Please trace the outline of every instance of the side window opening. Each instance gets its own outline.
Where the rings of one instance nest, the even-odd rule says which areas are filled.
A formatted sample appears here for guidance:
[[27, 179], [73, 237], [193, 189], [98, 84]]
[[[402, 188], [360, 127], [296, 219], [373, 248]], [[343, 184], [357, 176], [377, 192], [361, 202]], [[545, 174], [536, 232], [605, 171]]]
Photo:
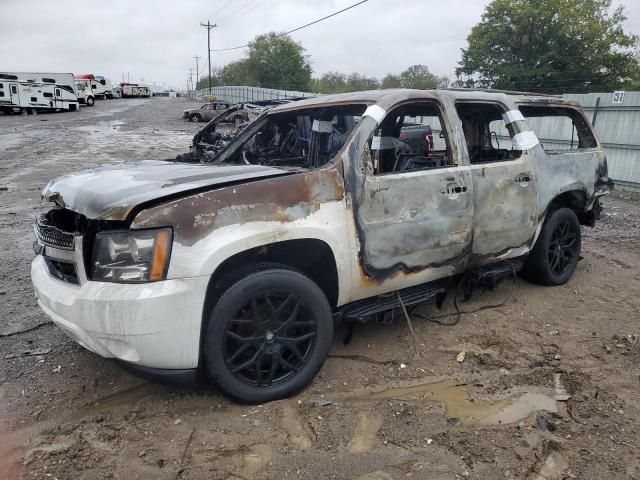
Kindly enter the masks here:
[[545, 152], [551, 154], [565, 153], [569, 151], [576, 151], [584, 149], [595, 148], [597, 143], [587, 120], [578, 110], [568, 107], [540, 106], [527, 106], [519, 106], [520, 111], [527, 121], [528, 125], [538, 138]]
[[461, 122], [471, 164], [478, 164], [513, 160], [521, 157], [522, 151], [513, 148], [512, 142], [515, 132], [512, 124], [507, 125], [503, 119], [504, 108], [496, 104], [486, 103], [471, 103], [464, 102], [456, 104], [456, 109]]
[[[356, 118], [364, 113], [366, 105], [345, 105], [316, 108], [271, 114], [264, 118], [257, 130], [222, 161], [236, 163], [315, 168], [321, 167], [333, 159], [342, 148], [356, 125]], [[212, 132], [213, 136], [222, 137], [222, 132]]]
[[388, 113], [377, 128], [364, 151], [363, 165], [367, 167], [368, 172], [376, 175], [407, 172], [455, 166], [451, 153], [449, 142], [440, 110], [435, 102], [416, 102], [397, 107]]

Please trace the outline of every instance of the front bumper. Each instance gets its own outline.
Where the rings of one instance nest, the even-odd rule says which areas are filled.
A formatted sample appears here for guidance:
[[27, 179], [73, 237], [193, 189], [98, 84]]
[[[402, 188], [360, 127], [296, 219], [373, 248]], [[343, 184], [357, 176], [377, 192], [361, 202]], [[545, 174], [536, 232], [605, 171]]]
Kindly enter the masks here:
[[134, 366], [162, 369], [192, 369], [198, 367], [202, 312], [208, 281], [208, 277], [196, 277], [141, 284], [121, 284], [101, 282], [83, 281], [78, 285], [65, 282], [52, 277], [48, 272], [43, 257], [39, 254], [32, 262], [31, 275], [39, 305], [48, 316], [71, 337], [84, 347], [103, 357], [114, 358]]

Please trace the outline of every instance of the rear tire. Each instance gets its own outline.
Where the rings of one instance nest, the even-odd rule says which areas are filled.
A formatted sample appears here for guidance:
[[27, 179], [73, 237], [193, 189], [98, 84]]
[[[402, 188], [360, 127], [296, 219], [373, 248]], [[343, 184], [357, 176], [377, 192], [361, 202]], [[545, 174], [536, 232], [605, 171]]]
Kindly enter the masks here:
[[204, 345], [204, 363], [207, 374], [223, 393], [241, 402], [252, 403], [266, 402], [287, 397], [300, 391], [310, 383], [322, 366], [328, 354], [333, 339], [333, 320], [328, 300], [321, 289], [311, 280], [301, 273], [279, 264], [261, 264], [227, 277], [229, 286], [219, 298], [209, 316]]
[[541, 285], [561, 285], [567, 282], [573, 275], [580, 257], [581, 247], [581, 234], [579, 221], [575, 213], [570, 208], [560, 208], [550, 212], [544, 223], [538, 239], [526, 262], [522, 273], [525, 279]]

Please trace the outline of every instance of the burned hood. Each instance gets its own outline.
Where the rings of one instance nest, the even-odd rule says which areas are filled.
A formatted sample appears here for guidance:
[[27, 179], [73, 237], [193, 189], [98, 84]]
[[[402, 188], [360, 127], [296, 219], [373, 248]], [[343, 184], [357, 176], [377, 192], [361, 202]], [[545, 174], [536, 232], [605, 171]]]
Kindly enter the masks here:
[[104, 166], [63, 176], [49, 182], [43, 191], [43, 198], [92, 219], [109, 220], [125, 220], [131, 211], [138, 205], [164, 198], [172, 198], [179, 194], [267, 177], [279, 176], [288, 174], [287, 170], [257, 165], [201, 164], [184, 164], [166, 161], [144, 161], [140, 162]]

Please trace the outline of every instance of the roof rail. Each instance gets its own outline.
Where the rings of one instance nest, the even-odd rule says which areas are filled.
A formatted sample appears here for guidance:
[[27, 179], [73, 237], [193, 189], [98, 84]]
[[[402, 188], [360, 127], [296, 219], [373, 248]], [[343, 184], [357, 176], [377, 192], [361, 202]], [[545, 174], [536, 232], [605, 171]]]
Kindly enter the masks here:
[[541, 93], [521, 91], [516, 91], [495, 89], [485, 88], [456, 88], [448, 87], [441, 90], [458, 91], [463, 92], [467, 91], [470, 92], [477, 91], [488, 93], [500, 93], [510, 95], [525, 95], [529, 96], [550, 97], [562, 97], [562, 95], [558, 95], [545, 93]]

